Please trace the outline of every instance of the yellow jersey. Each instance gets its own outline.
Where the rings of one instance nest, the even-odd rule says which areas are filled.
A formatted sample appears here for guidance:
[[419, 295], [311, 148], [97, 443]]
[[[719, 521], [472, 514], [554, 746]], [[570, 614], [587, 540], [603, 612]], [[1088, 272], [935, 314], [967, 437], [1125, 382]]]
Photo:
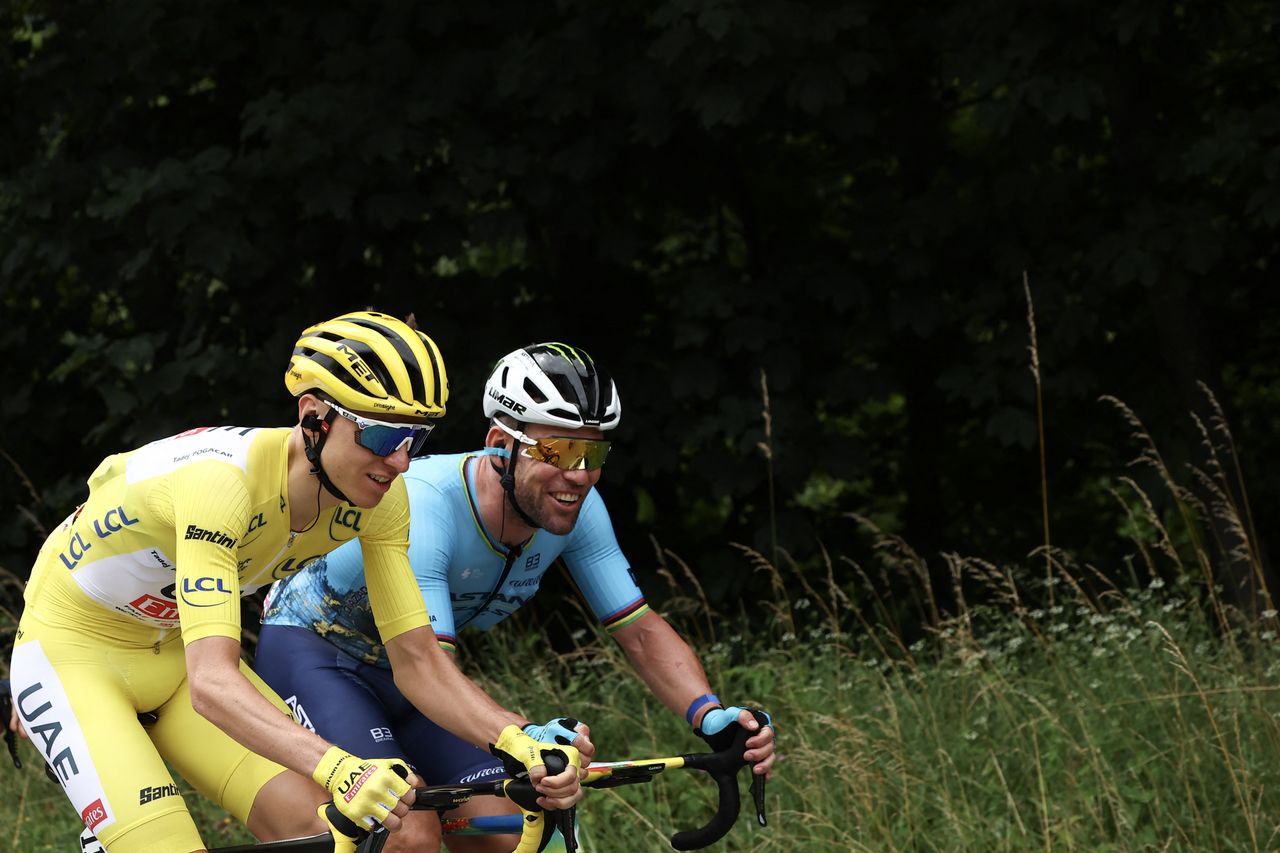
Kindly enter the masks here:
[[398, 477], [375, 509], [358, 508], [345, 503], [321, 513], [304, 531], [291, 532], [288, 487], [289, 428], [247, 428], [223, 426], [190, 430], [105, 459], [88, 479], [89, 496], [44, 543], [25, 592], [26, 605], [44, 623], [80, 629], [129, 646], [159, 644], [171, 632], [180, 630], [184, 644], [208, 636], [241, 637], [240, 598], [306, 566], [346, 542], [360, 539], [371, 605], [383, 640], [430, 623], [407, 557], [409, 514], [405, 483]]

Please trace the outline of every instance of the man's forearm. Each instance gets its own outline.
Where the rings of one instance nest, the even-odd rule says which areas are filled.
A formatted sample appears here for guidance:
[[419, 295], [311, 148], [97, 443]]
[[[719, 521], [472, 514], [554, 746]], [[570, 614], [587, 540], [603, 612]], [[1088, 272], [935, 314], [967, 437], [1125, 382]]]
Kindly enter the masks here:
[[497, 740], [502, 729], [511, 724], [522, 726], [529, 722], [526, 718], [505, 709], [460, 671], [447, 652], [440, 647], [434, 634], [429, 627], [415, 629], [392, 639], [386, 646], [397, 687], [422, 714], [455, 735], [481, 748], [486, 748]]
[[[711, 691], [706, 674], [696, 655], [690, 647], [660, 615], [650, 611], [634, 623], [619, 631], [614, 635], [639, 676], [661, 702], [675, 713], [683, 717], [690, 704], [695, 698]], [[694, 720], [695, 725], [706, 709], [700, 709]]]
[[316, 734], [299, 725], [268, 700], [239, 670], [240, 643], [225, 637], [207, 637], [191, 644], [186, 651], [192, 706], [200, 714], [248, 749], [309, 778], [330, 745]]

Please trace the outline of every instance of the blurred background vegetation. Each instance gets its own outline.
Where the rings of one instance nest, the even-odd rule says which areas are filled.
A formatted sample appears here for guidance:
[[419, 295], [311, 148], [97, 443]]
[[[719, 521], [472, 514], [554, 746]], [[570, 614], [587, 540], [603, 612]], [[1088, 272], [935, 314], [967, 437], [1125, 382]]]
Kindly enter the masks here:
[[[948, 613], [955, 610], [947, 556], [1036, 565], [1048, 544], [1079, 554], [1104, 577], [1123, 578], [1162, 535], [1191, 546], [1189, 521], [1204, 521], [1203, 552], [1226, 597], [1251, 610], [1272, 569], [1267, 553], [1280, 485], [1266, 461], [1280, 450], [1280, 327], [1266, 297], [1280, 252], [1280, 8], [1272, 3], [1084, 2], [925, 4], [702, 0], [638, 3], [529, 2], [227, 3], [214, 0], [6, 0], [0, 7], [0, 364], [0, 558], [11, 608], [44, 532], [83, 498], [85, 478], [102, 456], [199, 424], [288, 425], [294, 413], [281, 379], [293, 339], [306, 324], [358, 307], [414, 316], [445, 352], [454, 394], [434, 446], [442, 453], [479, 445], [481, 381], [498, 355], [529, 342], [561, 338], [586, 348], [615, 373], [626, 411], [601, 489], [643, 582], [659, 596], [658, 570], [687, 564], [715, 606], [772, 592], [737, 545], [806, 576], [851, 582], [876, 545], [857, 515], [911, 546]], [[1142, 448], [1125, 413], [1107, 395], [1143, 422], [1187, 497], [1182, 515], [1152, 466], [1127, 467]], [[1211, 466], [1204, 437], [1220, 413], [1233, 429], [1216, 492], [1186, 466]], [[1225, 499], [1260, 521], [1250, 548], [1211, 509]], [[1040, 383], [1032, 371], [1031, 305]]]
[[[481, 383], [496, 357], [530, 341], [560, 339], [585, 347], [616, 374], [626, 411], [601, 489], [647, 592], [695, 643], [721, 693], [774, 710], [782, 733], [770, 831], [737, 826], [725, 850], [1275, 849], [1280, 743], [1272, 539], [1280, 498], [1280, 312], [1268, 298], [1280, 258], [1280, 10], [1275, 3], [1074, 2], [929, 4], [700, 0], [640, 3], [285, 2], [4, 0], [0, 12], [0, 340], [0, 635], [12, 631], [27, 571], [45, 531], [84, 497], [86, 477], [102, 456], [199, 424], [287, 425], [295, 413], [281, 380], [294, 337], [311, 322], [364, 306], [415, 318], [444, 350], [452, 382], [451, 412], [433, 439], [440, 453], [474, 448], [482, 438]], [[611, 758], [697, 749], [678, 719], [661, 713], [584, 616], [549, 588], [508, 627], [464, 650], [464, 663], [502, 700], [541, 714], [551, 695], [588, 712]], [[703, 815], [698, 785], [683, 778], [593, 797], [582, 813], [599, 849], [666, 849], [666, 833]], [[77, 817], [32, 767], [11, 778], [0, 760], [0, 779], [23, 794], [2, 819], [12, 849], [63, 849]], [[244, 833], [207, 809], [198, 813], [214, 844]]]

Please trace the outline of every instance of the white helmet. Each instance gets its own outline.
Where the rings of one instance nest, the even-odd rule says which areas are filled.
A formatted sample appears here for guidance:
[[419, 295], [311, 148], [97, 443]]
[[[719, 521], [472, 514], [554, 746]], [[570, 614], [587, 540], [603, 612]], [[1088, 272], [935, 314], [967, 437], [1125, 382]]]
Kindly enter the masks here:
[[595, 427], [601, 430], [612, 430], [620, 421], [621, 405], [614, 381], [585, 351], [562, 343], [549, 342], [532, 345], [513, 351], [498, 361], [485, 385], [484, 414], [488, 419], [503, 413], [525, 423], [535, 423], [572, 428]]

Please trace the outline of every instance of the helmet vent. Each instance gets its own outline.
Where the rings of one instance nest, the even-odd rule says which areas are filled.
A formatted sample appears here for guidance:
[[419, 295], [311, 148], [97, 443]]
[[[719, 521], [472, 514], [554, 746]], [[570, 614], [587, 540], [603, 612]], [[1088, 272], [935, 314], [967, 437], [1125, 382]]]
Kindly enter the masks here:
[[620, 404], [612, 379], [583, 351], [562, 343], [532, 344], [505, 356], [495, 365], [485, 386], [484, 411], [487, 417], [518, 410], [521, 422], [573, 428], [589, 426], [611, 429], [619, 422]]
[[526, 377], [523, 383], [523, 387], [526, 394], [536, 403], [541, 404], [547, 402], [548, 398], [530, 379]]
[[581, 416], [578, 411], [573, 411], [560, 408], [555, 408], [548, 410], [549, 414], [571, 421], [581, 421]]
[[408, 415], [437, 417], [443, 414], [448, 392], [447, 380], [443, 364], [433, 341], [410, 324], [385, 314], [369, 311], [357, 311], [305, 328], [296, 345], [286, 375], [286, 386], [295, 396], [314, 388], [322, 390], [328, 398], [353, 411], [386, 411]]

